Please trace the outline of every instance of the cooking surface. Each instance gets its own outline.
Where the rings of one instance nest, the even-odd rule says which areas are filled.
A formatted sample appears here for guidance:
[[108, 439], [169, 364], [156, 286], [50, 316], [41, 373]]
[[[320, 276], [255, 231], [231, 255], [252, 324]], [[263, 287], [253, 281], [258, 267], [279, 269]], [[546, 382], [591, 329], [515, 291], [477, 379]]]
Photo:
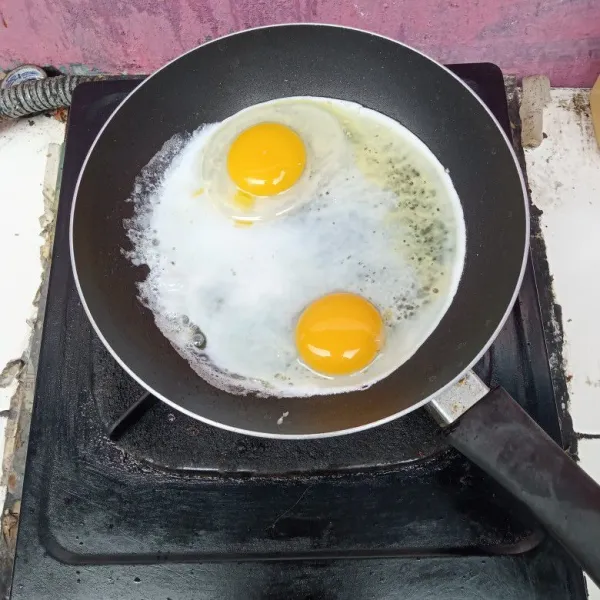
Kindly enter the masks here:
[[[475, 598], [484, 589], [489, 599], [494, 580], [501, 577], [504, 599], [508, 585], [516, 598], [583, 598], [581, 573], [541, 536], [530, 521], [478, 470], [446, 446], [433, 422], [423, 410], [381, 427], [353, 436], [297, 442], [250, 438], [211, 428], [149, 398], [128, 419], [122, 417], [144, 392], [118, 366], [93, 333], [75, 291], [69, 262], [68, 239], [69, 209], [78, 172], [89, 147], [104, 120], [136, 81], [110, 81], [87, 84], [78, 90], [70, 115], [54, 254], [30, 443], [12, 598], [48, 598], [53, 590], [62, 598], [96, 598], [301, 597], [317, 593], [322, 597], [373, 597], [409, 589], [411, 594], [436, 592], [436, 598]], [[503, 331], [476, 369], [487, 383], [500, 383], [560, 442], [560, 426], [551, 385], [534, 280], [529, 266], [519, 299]], [[502, 125], [509, 131], [502, 78], [497, 70], [482, 64], [457, 68], [496, 113]], [[186, 564], [209, 560], [283, 559], [322, 559], [303, 563]], [[323, 558], [403, 556], [402, 560], [341, 560], [325, 563]], [[522, 556], [494, 556], [526, 550], [535, 549]]]

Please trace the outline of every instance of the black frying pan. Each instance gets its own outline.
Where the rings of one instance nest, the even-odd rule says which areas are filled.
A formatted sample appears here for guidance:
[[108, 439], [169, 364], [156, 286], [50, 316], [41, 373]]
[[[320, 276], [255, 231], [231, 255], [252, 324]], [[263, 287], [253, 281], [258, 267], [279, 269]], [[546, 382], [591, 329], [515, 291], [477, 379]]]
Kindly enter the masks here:
[[[125, 370], [157, 397], [193, 417], [236, 432], [273, 437], [314, 437], [354, 432], [397, 418], [429, 401], [435, 416], [448, 428], [450, 441], [525, 502], [595, 578], [600, 581], [600, 490], [501, 389], [490, 392], [468, 371], [493, 341], [513, 305], [523, 274], [529, 234], [527, 198], [517, 161], [502, 130], [486, 107], [455, 75], [427, 57], [395, 41], [361, 31], [323, 25], [288, 25], [249, 30], [210, 42], [178, 58], [145, 81], [115, 111], [94, 143], [80, 177], [72, 215], [71, 246], [74, 272], [83, 304], [100, 338]], [[220, 121], [248, 106], [276, 98], [301, 95], [321, 96], [352, 100], [396, 119], [423, 140], [449, 170], [461, 200], [467, 228], [467, 250], [464, 270], [457, 294], [443, 320], [417, 353], [394, 373], [366, 391], [323, 397], [293, 399], [240, 397], [214, 389], [195, 374], [157, 329], [151, 313], [137, 301], [135, 283], [145, 278], [145, 268], [135, 268], [120, 252], [130, 246], [122, 221], [132, 214], [132, 204], [124, 202], [131, 194], [134, 178], [173, 134], [196, 129], [202, 123]]]

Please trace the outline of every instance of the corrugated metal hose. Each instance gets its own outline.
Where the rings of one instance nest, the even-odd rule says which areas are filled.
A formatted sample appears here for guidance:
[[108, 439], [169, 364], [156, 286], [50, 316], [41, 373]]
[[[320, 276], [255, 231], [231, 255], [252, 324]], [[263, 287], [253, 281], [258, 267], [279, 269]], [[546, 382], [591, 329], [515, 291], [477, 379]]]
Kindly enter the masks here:
[[95, 77], [65, 75], [52, 77], [40, 80], [26, 82], [4, 89], [0, 90], [0, 117], [17, 118], [58, 108], [70, 106], [74, 89], [79, 83], [96, 79]]

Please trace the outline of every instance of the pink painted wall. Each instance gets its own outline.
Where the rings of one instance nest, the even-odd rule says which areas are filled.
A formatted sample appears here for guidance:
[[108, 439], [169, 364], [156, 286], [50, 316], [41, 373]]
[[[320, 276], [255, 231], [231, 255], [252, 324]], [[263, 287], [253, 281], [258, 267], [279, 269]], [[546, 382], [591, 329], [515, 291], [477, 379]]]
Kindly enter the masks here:
[[490, 61], [497, 63], [508, 73], [520, 75], [547, 73], [555, 86], [583, 86], [591, 84], [600, 71], [600, 0], [207, 0], [0, 0], [0, 68], [26, 62], [70, 68], [92, 68], [108, 72], [149, 72], [175, 56], [209, 39], [237, 30], [265, 24], [302, 21], [345, 24], [378, 32], [406, 42], [440, 60], [449, 62]]

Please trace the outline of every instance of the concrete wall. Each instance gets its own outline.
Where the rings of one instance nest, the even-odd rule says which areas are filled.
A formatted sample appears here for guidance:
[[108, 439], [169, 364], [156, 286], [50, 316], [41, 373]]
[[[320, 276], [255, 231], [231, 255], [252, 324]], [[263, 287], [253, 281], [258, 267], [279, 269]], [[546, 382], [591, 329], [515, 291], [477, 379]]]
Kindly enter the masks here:
[[589, 86], [600, 71], [600, 0], [388, 0], [384, 1], [354, 0], [1, 0], [0, 5], [0, 68], [28, 62], [82, 71], [93, 69], [111, 72], [149, 72], [175, 56], [209, 39], [237, 30], [265, 24], [306, 21], [343, 24], [371, 30], [396, 38], [421, 49], [437, 59], [448, 62], [491, 61], [500, 65], [506, 72], [521, 75], [547, 72], [554, 86]]

